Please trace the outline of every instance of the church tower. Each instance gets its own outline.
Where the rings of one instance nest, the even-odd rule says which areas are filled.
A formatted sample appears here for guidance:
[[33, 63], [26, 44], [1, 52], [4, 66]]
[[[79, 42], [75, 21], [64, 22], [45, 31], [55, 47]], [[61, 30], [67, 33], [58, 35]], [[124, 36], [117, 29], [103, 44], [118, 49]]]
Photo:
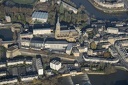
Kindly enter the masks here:
[[60, 27], [59, 16], [56, 24], [55, 36], [57, 39], [57, 37], [60, 33]]

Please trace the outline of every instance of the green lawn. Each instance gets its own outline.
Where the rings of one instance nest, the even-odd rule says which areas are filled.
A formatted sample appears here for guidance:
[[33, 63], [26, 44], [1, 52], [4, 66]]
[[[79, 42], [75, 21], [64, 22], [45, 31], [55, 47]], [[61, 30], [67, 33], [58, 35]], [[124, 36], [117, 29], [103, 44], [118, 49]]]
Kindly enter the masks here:
[[11, 0], [14, 2], [20, 4], [32, 4], [37, 0]]

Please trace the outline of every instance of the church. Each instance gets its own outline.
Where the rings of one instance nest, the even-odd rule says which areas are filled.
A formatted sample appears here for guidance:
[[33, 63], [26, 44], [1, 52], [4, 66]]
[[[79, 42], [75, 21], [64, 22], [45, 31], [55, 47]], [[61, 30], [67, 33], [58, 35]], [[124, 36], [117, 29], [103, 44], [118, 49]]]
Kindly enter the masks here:
[[68, 27], [67, 25], [61, 26], [60, 22], [59, 21], [59, 16], [56, 24], [55, 35], [56, 40], [57, 39], [64, 39], [70, 42], [75, 42], [78, 37], [79, 37], [79, 33], [78, 32], [75, 28], [74, 26], [70, 26]]

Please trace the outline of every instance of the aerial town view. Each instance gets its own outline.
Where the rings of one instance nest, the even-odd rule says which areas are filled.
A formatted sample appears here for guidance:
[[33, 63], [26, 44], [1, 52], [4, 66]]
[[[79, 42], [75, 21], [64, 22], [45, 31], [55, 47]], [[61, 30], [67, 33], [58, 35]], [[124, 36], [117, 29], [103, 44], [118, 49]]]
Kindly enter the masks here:
[[128, 0], [0, 0], [0, 85], [128, 85]]

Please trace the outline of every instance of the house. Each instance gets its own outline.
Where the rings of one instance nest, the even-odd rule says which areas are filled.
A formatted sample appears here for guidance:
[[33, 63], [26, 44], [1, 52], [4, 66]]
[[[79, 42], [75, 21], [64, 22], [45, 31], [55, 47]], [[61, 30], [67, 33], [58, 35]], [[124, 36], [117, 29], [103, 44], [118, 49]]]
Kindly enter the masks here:
[[27, 81], [25, 82], [32, 81], [33, 79], [37, 79], [38, 77], [38, 75], [34, 75], [36, 74], [32, 75], [28, 75], [24, 76], [21, 77], [21, 81], [25, 81], [23, 82]]
[[44, 23], [47, 22], [48, 17], [48, 13], [46, 12], [39, 11], [35, 11], [34, 13], [33, 11], [32, 17], [32, 21], [35, 22], [36, 21]]

